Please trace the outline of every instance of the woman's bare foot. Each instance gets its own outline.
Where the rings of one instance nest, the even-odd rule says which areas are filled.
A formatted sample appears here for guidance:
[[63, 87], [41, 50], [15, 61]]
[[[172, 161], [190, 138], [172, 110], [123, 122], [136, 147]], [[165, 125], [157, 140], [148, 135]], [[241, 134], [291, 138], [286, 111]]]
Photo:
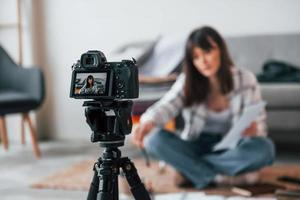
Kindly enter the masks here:
[[181, 188], [186, 188], [193, 187], [193, 183], [183, 175], [181, 173], [177, 172], [174, 178], [175, 185]]
[[260, 173], [257, 171], [253, 172], [251, 172], [235, 176], [217, 175], [214, 180], [214, 183], [219, 186], [232, 185], [252, 185], [258, 182], [259, 182], [260, 177]]

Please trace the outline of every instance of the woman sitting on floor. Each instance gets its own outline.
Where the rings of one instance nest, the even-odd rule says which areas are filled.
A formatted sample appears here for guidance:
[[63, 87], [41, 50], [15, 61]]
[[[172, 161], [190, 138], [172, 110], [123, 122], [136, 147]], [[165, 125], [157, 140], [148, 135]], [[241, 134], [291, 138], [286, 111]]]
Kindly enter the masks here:
[[[152, 106], [142, 115], [140, 124], [133, 132], [133, 142], [138, 146], [145, 149], [157, 159], [165, 161], [176, 169], [186, 180], [191, 182], [196, 188], [203, 188], [213, 183], [222, 184], [251, 183], [256, 180], [257, 170], [273, 163], [275, 155], [273, 142], [267, 136], [264, 111], [243, 133], [243, 137], [235, 148], [216, 152], [212, 150], [213, 146], [220, 141], [238, 119], [245, 106], [261, 102], [261, 96], [260, 89], [254, 74], [247, 70], [235, 67], [229, 55], [225, 42], [218, 32], [210, 27], [203, 27], [193, 31], [190, 35], [186, 44], [184, 73], [179, 76], [169, 92], [159, 101]], [[153, 127], [161, 127], [170, 120], [176, 117], [181, 112], [184, 122], [183, 130], [172, 132], [167, 131], [161, 128], [157, 132]]]

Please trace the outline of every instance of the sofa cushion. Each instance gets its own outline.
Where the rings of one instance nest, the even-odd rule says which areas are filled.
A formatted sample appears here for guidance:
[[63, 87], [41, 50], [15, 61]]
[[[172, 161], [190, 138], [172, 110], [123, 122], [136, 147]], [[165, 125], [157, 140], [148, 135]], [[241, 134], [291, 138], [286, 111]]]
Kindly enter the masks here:
[[278, 110], [285, 109], [300, 109], [300, 84], [294, 83], [296, 84], [288, 83], [263, 83], [265, 84], [260, 84], [261, 87], [262, 97], [266, 102], [267, 100], [267, 108], [270, 109], [274, 109]]
[[267, 125], [270, 132], [274, 132], [275, 131], [284, 133], [285, 132], [298, 132], [299, 135], [300, 133], [300, 125], [299, 121], [300, 117], [300, 113], [299, 110], [295, 110], [297, 109], [293, 110], [267, 110]]
[[300, 66], [300, 58], [299, 54], [300, 50], [300, 34], [296, 33], [297, 34], [260, 35], [249, 36], [231, 37], [226, 38], [226, 40], [230, 53], [233, 58], [235, 64], [240, 67], [244, 67], [250, 70], [256, 74], [261, 73], [263, 64], [267, 61], [271, 59], [284, 61], [295, 65], [296, 66]]

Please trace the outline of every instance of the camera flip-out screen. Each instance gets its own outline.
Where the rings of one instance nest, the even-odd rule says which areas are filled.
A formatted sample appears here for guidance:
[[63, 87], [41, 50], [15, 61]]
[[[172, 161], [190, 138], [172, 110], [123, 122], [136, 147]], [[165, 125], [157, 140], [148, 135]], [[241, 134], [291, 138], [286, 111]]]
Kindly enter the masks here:
[[77, 72], [73, 74], [73, 81], [74, 85], [73, 86], [73, 94], [72, 96], [79, 98], [91, 98], [96, 97], [94, 98], [101, 97], [106, 97], [111, 95], [110, 88], [109, 89], [110, 83], [110, 74], [107, 70], [106, 72], [89, 72], [91, 73], [83, 72]]

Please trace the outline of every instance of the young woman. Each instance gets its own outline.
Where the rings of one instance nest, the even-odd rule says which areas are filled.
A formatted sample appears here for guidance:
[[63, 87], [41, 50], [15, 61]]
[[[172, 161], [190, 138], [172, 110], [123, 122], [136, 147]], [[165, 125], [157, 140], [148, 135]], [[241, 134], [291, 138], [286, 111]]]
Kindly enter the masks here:
[[90, 74], [87, 78], [85, 83], [83, 87], [81, 88], [79, 93], [82, 94], [97, 94], [98, 90], [97, 85], [94, 80], [94, 77], [91, 75]]
[[[159, 101], [152, 106], [142, 115], [140, 125], [133, 131], [133, 142], [138, 146], [144, 148], [155, 157], [165, 161], [171, 165], [197, 188], [203, 188], [212, 183], [249, 183], [257, 177], [255, 171], [273, 162], [275, 154], [273, 142], [267, 136], [264, 111], [243, 133], [243, 137], [236, 148], [215, 152], [212, 147], [219, 142], [237, 120], [245, 107], [261, 101], [260, 89], [254, 74], [247, 70], [235, 67], [229, 55], [225, 42], [218, 32], [210, 27], [203, 27], [193, 31], [188, 38], [186, 45], [184, 73], [180, 75], [168, 93]], [[167, 122], [178, 115], [180, 112], [184, 120], [184, 128], [173, 133], [167, 131], [161, 128]]]

